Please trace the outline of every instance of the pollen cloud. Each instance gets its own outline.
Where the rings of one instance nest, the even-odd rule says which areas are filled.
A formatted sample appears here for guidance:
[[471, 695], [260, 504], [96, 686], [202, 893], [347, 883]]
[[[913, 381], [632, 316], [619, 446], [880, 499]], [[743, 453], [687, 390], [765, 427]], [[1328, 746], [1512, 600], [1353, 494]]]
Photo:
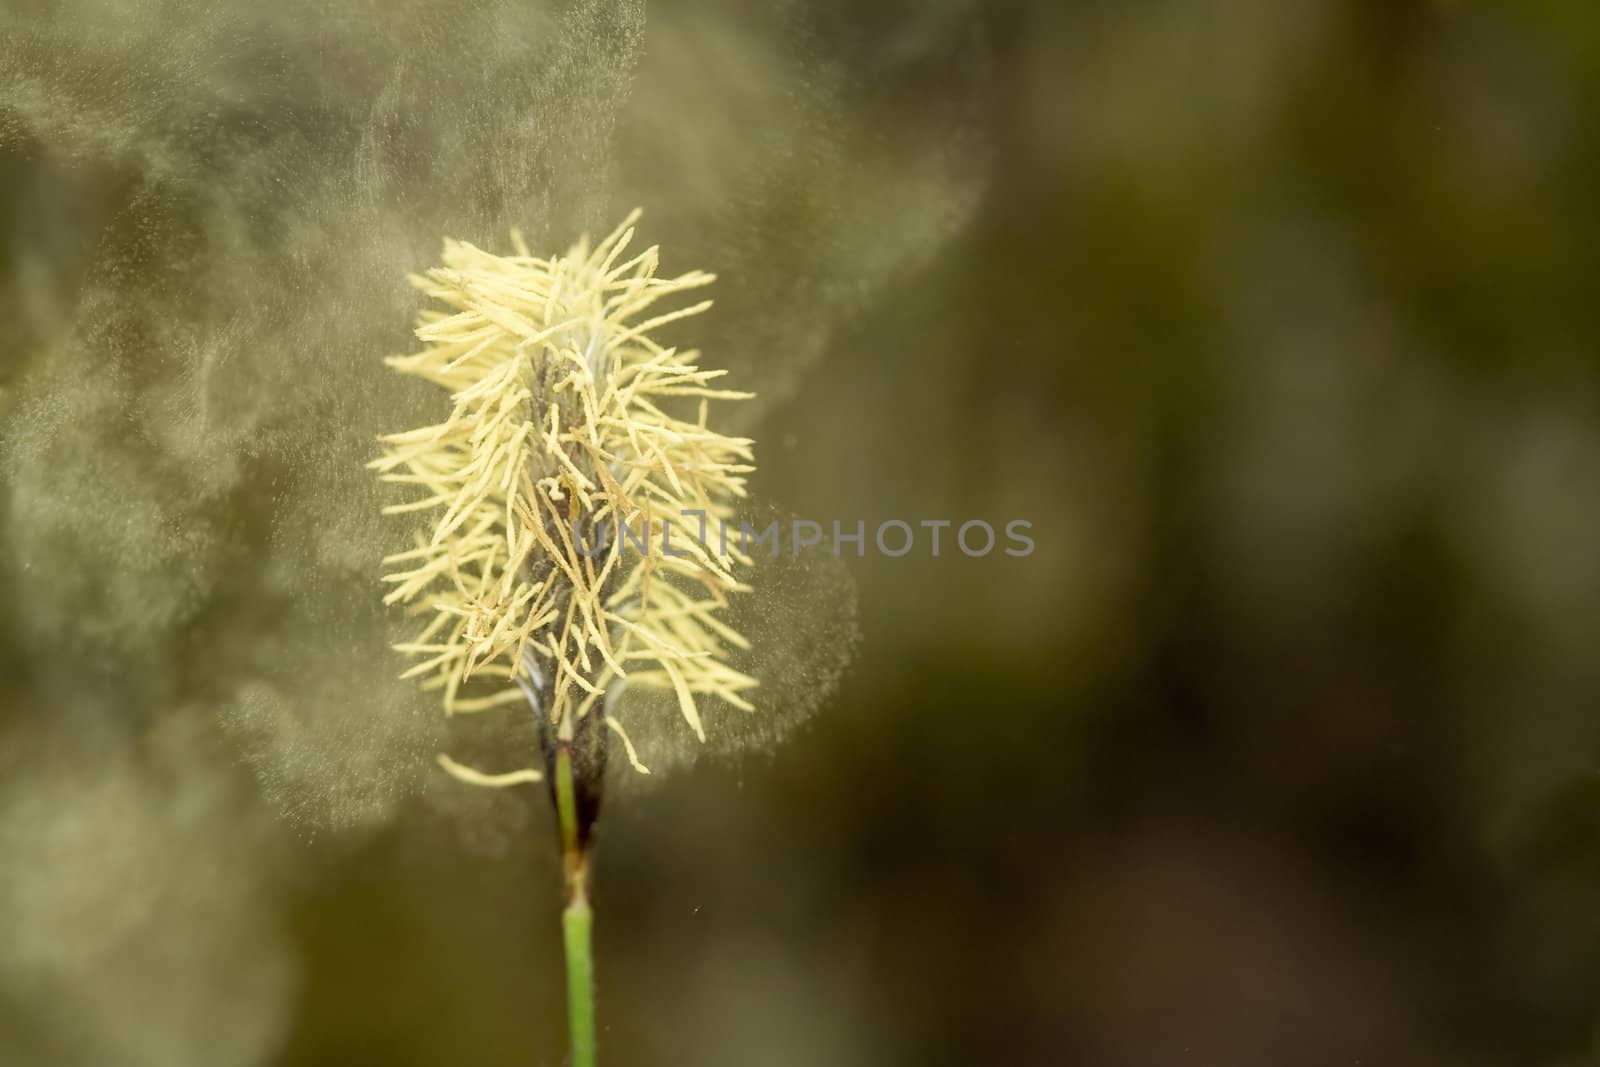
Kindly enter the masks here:
[[[132, 840], [160, 842], [182, 827], [186, 863], [223, 853], [227, 872], [203, 879], [217, 905], [192, 915], [163, 896], [124, 932], [133, 958], [159, 944], [258, 944], [270, 964], [255, 986], [207, 985], [203, 1011], [148, 1015], [163, 1065], [263, 1062], [273, 1049], [294, 967], [276, 917], [288, 892], [267, 865], [295, 863], [289, 843], [311, 833], [383, 826], [406, 797], [433, 788], [442, 738], [434, 698], [397, 678], [407, 622], [382, 604], [381, 558], [404, 547], [404, 533], [380, 514], [393, 497], [366, 472], [380, 433], [440, 420], [444, 397], [384, 371], [381, 357], [411, 350], [418, 299], [405, 277], [434, 263], [446, 235], [504, 254], [514, 226], [537, 248], [560, 248], [640, 204], [678, 260], [719, 274], [719, 301], [696, 338], [735, 388], [760, 394], [729, 432], [754, 434], [760, 415], [788, 396], [850, 315], [958, 232], [982, 192], [984, 164], [976, 120], [984, 74], [982, 44], [963, 6], [936, 5], [855, 70], [818, 44], [828, 29], [797, 5], [656, 5], [614, 0], [393, 5], [133, 3], [24, 4], [0, 15], [0, 309], [15, 329], [0, 367], [0, 585], [0, 745], [20, 767], [64, 767], [120, 795], [68, 790], [41, 823], [42, 770], [7, 778], [0, 823], [45, 861], [7, 873], [4, 922], [30, 931], [61, 1000], [53, 1016], [94, 1038], [48, 1061], [102, 1063], [128, 1025], [138, 967], [101, 969], [91, 984], [73, 977], [96, 962], [37, 910], [87, 879], [109, 898], [173, 856], [167, 842], [132, 867], [91, 845], [55, 848], [113, 813]], [[851, 640], [786, 640], [775, 630], [748, 669], [775, 691], [803, 681], [809, 710], [842, 668]], [[943, 90], [951, 105], [887, 141], [872, 136], [930, 57], [971, 80]], [[848, 620], [849, 583], [821, 566], [803, 582], [831, 618]], [[237, 1055], [213, 1056], [196, 1027], [198, 1018], [236, 1019]], [[148, 740], [175, 730], [188, 739], [158, 755]], [[34, 1044], [57, 1049], [47, 1022]], [[33, 980], [8, 968], [0, 986]]]

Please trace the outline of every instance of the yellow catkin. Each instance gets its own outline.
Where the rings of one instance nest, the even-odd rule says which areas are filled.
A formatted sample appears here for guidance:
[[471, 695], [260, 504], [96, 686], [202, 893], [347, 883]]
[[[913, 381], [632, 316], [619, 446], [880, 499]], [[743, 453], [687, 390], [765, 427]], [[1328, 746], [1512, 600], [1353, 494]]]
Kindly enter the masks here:
[[[446, 240], [442, 265], [410, 281], [440, 305], [419, 316], [420, 352], [386, 360], [397, 372], [426, 380], [450, 392], [454, 409], [442, 424], [382, 436], [383, 454], [370, 468], [417, 493], [384, 512], [428, 516], [411, 549], [386, 557], [387, 602], [407, 604], [423, 620], [417, 637], [394, 647], [418, 661], [405, 673], [440, 691], [447, 715], [484, 710], [527, 699], [562, 737], [627, 685], [674, 691], [682, 718], [703, 741], [706, 729], [697, 699], [711, 695], [742, 709], [756, 680], [727, 665], [727, 651], [747, 644], [718, 614], [730, 593], [744, 590], [733, 569], [751, 562], [739, 553], [696, 543], [700, 520], [683, 512], [704, 512], [712, 526], [733, 516], [752, 465], [752, 441], [718, 433], [707, 426], [708, 401], [744, 399], [751, 395], [712, 387], [724, 371], [700, 369], [695, 352], [662, 347], [651, 332], [708, 309], [710, 302], [643, 315], [660, 301], [711, 284], [714, 276], [701, 272], [659, 279], [656, 247], [624, 260], [639, 212], [592, 249], [585, 240], [550, 260], [529, 255], [520, 235], [511, 235], [516, 255], [499, 257], [461, 241]], [[486, 775], [441, 756], [440, 765], [460, 780], [490, 786], [537, 780], [535, 770]], [[633, 767], [648, 774], [622, 724], [607, 716]], [[670, 414], [684, 397], [699, 399], [694, 422]], [[595, 552], [596, 524], [609, 533], [609, 548]], [[661, 553], [668, 525], [674, 556]], [[648, 535], [648, 553], [634, 545]], [[479, 679], [468, 697], [463, 683]], [[575, 520], [585, 541], [574, 541]]]

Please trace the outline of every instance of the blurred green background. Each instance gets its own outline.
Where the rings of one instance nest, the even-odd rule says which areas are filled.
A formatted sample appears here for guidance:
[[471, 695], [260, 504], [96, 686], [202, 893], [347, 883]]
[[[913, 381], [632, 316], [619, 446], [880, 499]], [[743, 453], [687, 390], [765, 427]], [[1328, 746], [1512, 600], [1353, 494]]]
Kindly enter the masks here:
[[[838, 690], [782, 746], [709, 761], [615, 796], [601, 824], [597, 874], [601, 1055], [610, 1065], [1576, 1065], [1600, 1058], [1600, 409], [1600, 11], [1586, 0], [1493, 4], [1420, 0], [1208, 0], [1120, 3], [789, 5], [769, 24], [735, 6], [655, 5], [614, 140], [615, 184], [647, 202], [670, 261], [718, 268], [729, 313], [706, 344], [709, 363], [758, 367], [809, 319], [824, 319], [758, 423], [761, 498], [815, 520], [1030, 519], [1038, 549], [1029, 558], [851, 558], [862, 640]], [[0, 1064], [269, 1063], [288, 1067], [561, 1064], [564, 1044], [553, 828], [541, 793], [478, 800], [465, 829], [452, 804], [405, 795], [359, 830], [280, 828], [227, 733], [199, 741], [225, 780], [194, 820], [182, 789], [139, 825], [186, 857], [221, 855], [197, 905], [263, 927], [188, 956], [149, 949], [191, 910], [181, 885], [88, 950], [13, 949], [0, 1004]], [[168, 780], [160, 712], [108, 729], [117, 707], [202, 703], [224, 629], [250, 643], [247, 581], [280, 501], [323, 463], [314, 434], [304, 456], [261, 460], [273, 487], [206, 497], [204, 543], [228, 545], [194, 606], [164, 614], [157, 651], [96, 631], [95, 618], [144, 593], [56, 600], [57, 579], [26, 579], [46, 532], [11, 474], [0, 705], [13, 739], [59, 724], [124, 738], [140, 782]], [[42, 420], [95, 248], [164, 162], [111, 144], [74, 148], [71, 120], [45, 124], [14, 84], [0, 103], [0, 308], [8, 325], [0, 412]], [[73, 1037], [77, 1025], [203, 959], [206, 989], [118, 1029], [199, 1027], [271, 958], [278, 1008], [246, 1052], [134, 1055]], [[795, 93], [820, 100], [812, 120], [838, 126], [825, 154], [791, 138], [746, 212], [675, 155], [679, 186], [653, 191], [666, 107], [691, 131], [675, 143], [714, 182]], [[13, 947], [51, 921], [75, 938], [101, 913], [53, 910], [62, 885], [101, 877], [80, 851], [35, 843], [0, 853]], [[267, 112], [221, 92], [222, 108], [189, 116], [201, 173], [227, 173], [219, 122], [247, 141]], [[735, 100], [686, 81], [703, 62], [739, 87], [747, 31], [800, 72]], [[130, 392], [67, 415], [100, 421], [93, 446], [114, 453]], [[278, 193], [239, 185], [241, 217], [271, 229]], [[312, 159], [344, 133], [298, 117], [295, 152]], [[13, 741], [6, 774], [75, 758]], [[741, 236], [698, 239], [697, 189]], [[110, 529], [141, 499], [112, 485], [93, 496]], [[192, 255], [156, 226], [128, 262]], [[332, 606], [316, 618], [377, 633], [376, 611]], [[99, 953], [134, 959], [125, 983], [94, 986]], [[341, 685], [337, 660], [298, 668], [309, 687]], [[398, 297], [380, 336], [401, 345], [408, 314]], [[56, 1016], [28, 996], [40, 981], [66, 999]], [[111, 73], [109, 95], [141, 92], [138, 74]], [[62, 841], [95, 841], [91, 807]], [[305, 416], [331, 425], [349, 416], [335, 403]], [[298, 68], [245, 67], [237, 85]], [[808, 233], [844, 234], [808, 259]], [[315, 54], [312, 25], [283, 51]], [[105, 818], [148, 794], [106, 799]], [[767, 264], [743, 286], [742, 255]], [[28, 797], [7, 791], [16, 827]]]

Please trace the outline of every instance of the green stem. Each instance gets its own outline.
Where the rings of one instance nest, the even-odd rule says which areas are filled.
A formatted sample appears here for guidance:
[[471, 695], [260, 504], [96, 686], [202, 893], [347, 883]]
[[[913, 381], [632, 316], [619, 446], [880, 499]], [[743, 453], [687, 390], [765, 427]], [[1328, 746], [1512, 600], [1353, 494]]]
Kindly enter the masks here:
[[573, 1067], [594, 1067], [596, 1061], [593, 998], [593, 975], [590, 937], [592, 912], [586, 900], [579, 900], [567, 905], [563, 915], [563, 921], [566, 955], [569, 1008], [569, 1026], [571, 1035]]
[[562, 849], [565, 884], [565, 904], [563, 919], [572, 1067], [596, 1067], [593, 965], [591, 947], [592, 911], [588, 900], [586, 858], [579, 838], [570, 743], [559, 742], [555, 763], [555, 794]]

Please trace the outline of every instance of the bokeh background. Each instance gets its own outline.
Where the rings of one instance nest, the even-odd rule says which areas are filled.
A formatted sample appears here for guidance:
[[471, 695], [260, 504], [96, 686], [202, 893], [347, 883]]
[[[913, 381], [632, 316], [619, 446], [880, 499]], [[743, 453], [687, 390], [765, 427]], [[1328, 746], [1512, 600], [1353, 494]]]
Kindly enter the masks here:
[[399, 624], [377, 605], [377, 558], [403, 539], [362, 467], [374, 434], [437, 415], [437, 400], [381, 372], [416, 310], [403, 273], [429, 264], [446, 232], [498, 248], [509, 225], [554, 248], [639, 201], [671, 267], [717, 269], [719, 306], [693, 340], [763, 397], [743, 427], [759, 438], [763, 505], [818, 520], [1029, 519], [1038, 548], [1027, 559], [873, 555], [791, 568], [754, 603], [767, 628], [769, 726], [724, 723], [722, 752], [617, 786], [602, 824], [597, 876], [601, 1051], [609, 1064], [1540, 1065], [1570, 1067], [1600, 1058], [1600, 374], [1600, 15], [1587, 0], [1169, 0], [1165, 2], [369, 4], [4, 3], [0, 15], [0, 1005], [0, 1063], [10, 1067], [490, 1067], [564, 1062], [558, 870], [542, 794], [466, 792], [431, 769], [441, 743], [500, 753], [529, 742], [509, 724], [451, 737], [384, 648]]

